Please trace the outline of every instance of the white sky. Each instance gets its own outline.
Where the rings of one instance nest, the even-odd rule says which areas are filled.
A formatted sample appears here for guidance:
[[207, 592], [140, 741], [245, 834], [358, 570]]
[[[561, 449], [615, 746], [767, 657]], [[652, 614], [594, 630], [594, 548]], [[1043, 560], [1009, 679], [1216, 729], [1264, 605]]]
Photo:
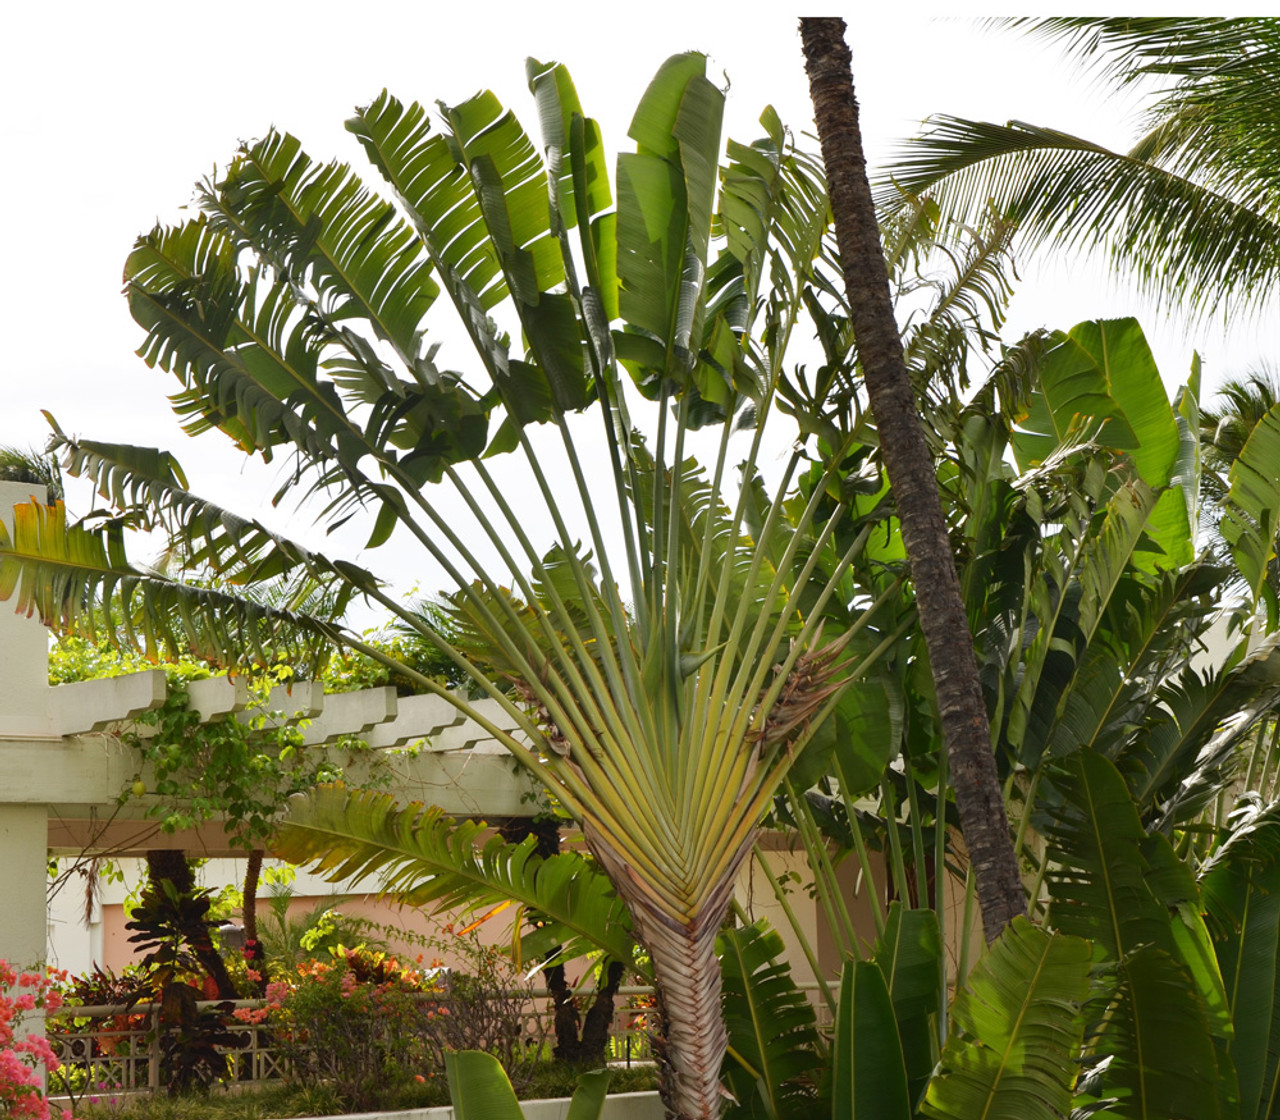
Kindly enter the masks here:
[[[3, 101], [0, 212], [7, 215], [0, 292], [6, 330], [0, 353], [0, 444], [42, 444], [47, 430], [38, 410], [49, 409], [70, 434], [169, 448], [179, 456], [195, 491], [246, 513], [260, 513], [266, 484], [216, 432], [192, 441], [177, 428], [164, 397], [177, 383], [133, 356], [141, 337], [120, 294], [122, 265], [134, 238], [157, 221], [175, 222], [195, 180], [229, 159], [239, 140], [259, 137], [271, 124], [299, 135], [312, 157], [362, 163], [361, 151], [342, 126], [352, 107], [370, 101], [384, 86], [404, 100], [459, 102], [487, 85], [537, 133], [523, 70], [526, 55], [568, 64], [586, 111], [601, 121], [607, 144], [621, 147], [634, 104], [663, 57], [695, 48], [711, 54], [710, 75], [731, 81], [725, 133], [749, 141], [766, 102], [796, 131], [813, 130], [795, 16], [776, 4], [680, 6], [669, 2], [611, 6], [516, 4], [225, 0], [220, 5], [122, 0], [116, 3], [14, 3], [6, 12], [0, 62]], [[1015, 117], [1123, 146], [1135, 133], [1131, 104], [1108, 103], [1054, 51], [1010, 34], [980, 30], [971, 19], [935, 19], [928, 5], [876, 5], [874, 14], [845, 15], [872, 171], [900, 140], [934, 112], [1002, 121]], [[1203, 355], [1208, 387], [1275, 347], [1275, 316], [1232, 331], [1163, 327], [1134, 295], [1108, 286], [1102, 270], [1054, 264], [1042, 269], [1024, 266], [1006, 337], [1040, 325], [1064, 329], [1083, 319], [1136, 313], [1145, 325], [1168, 384], [1183, 380], [1194, 347]]]

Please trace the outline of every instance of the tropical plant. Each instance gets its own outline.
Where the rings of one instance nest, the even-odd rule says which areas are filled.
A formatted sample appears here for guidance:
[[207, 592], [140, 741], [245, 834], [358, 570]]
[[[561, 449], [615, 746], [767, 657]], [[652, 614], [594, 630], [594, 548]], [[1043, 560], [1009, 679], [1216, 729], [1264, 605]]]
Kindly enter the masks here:
[[[814, 166], [790, 149], [771, 110], [754, 145], [733, 144], [719, 167], [722, 93], [706, 79], [704, 57], [690, 53], [666, 62], [642, 99], [630, 129], [638, 149], [619, 158], [616, 210], [597, 125], [584, 117], [564, 68], [529, 64], [545, 137], [543, 154], [488, 92], [446, 109], [436, 134], [424, 109], [382, 94], [348, 123], [400, 205], [380, 201], [343, 164], [314, 164], [293, 137], [276, 133], [245, 147], [222, 176], [201, 185], [194, 220], [141, 237], [126, 266], [130, 309], [148, 333], [141, 355], [180, 379], [174, 404], [192, 432], [218, 426], [247, 452], [298, 456], [281, 489], [329, 496], [320, 521], [333, 528], [365, 505], [376, 515], [370, 546], [398, 532], [415, 540], [452, 582], [455, 613], [502, 655], [495, 681], [419, 614], [406, 609], [364, 569], [320, 554], [191, 495], [172, 455], [58, 437], [63, 457], [123, 511], [144, 509], [185, 543], [185, 560], [219, 581], [188, 582], [126, 563], [120, 522], [71, 526], [60, 507], [20, 507], [13, 537], [0, 541], [0, 590], [66, 627], [100, 618], [150, 648], [188, 646], [225, 658], [312, 652], [336, 642], [377, 655], [339, 624], [229, 590], [300, 572], [344, 597], [363, 594], [443, 649], [520, 730], [506, 731], [435, 680], [405, 671], [426, 690], [447, 697], [531, 769], [578, 824], [628, 906], [652, 960], [668, 1027], [667, 1107], [679, 1117], [716, 1115], [724, 1040], [714, 939], [762, 815], [788, 768], [883, 639], [875, 625], [876, 594], [863, 596], [847, 573], [867, 534], [836, 550], [834, 527], [850, 520], [844, 503], [818, 522], [835, 466], [797, 494], [788, 489], [804, 454], [797, 449], [769, 501], [756, 467], [789, 341], [806, 314], [804, 293], [827, 222], [826, 198]], [[449, 369], [423, 329], [441, 289], [458, 312], [479, 361], [467, 376]], [[603, 448], [588, 462], [572, 414], [593, 405], [601, 421]], [[489, 468], [490, 459], [513, 450], [523, 457], [518, 495]], [[743, 427], [749, 444], [738, 487], [728, 477], [731, 436]], [[697, 430], [719, 426], [706, 473], [690, 457]], [[545, 508], [553, 544], [535, 543], [533, 506]], [[447, 512], [431, 487], [444, 480], [460, 502]], [[652, 442], [637, 433], [632, 414], [653, 418]], [[822, 633], [829, 606], [847, 621]], [[555, 455], [533, 424], [560, 440]]]
[[[448, 1053], [445, 1058], [453, 1113], [457, 1120], [521, 1120], [524, 1114], [500, 1062], [490, 1054], [473, 1049]], [[598, 1120], [602, 1112], [610, 1078], [609, 1070], [601, 1069], [580, 1075], [567, 1114], [568, 1120]]]
[[1055, 129], [1014, 121], [1002, 125], [938, 115], [885, 172], [877, 201], [889, 212], [927, 191], [947, 213], [972, 222], [991, 203], [1020, 226], [1022, 244], [1033, 250], [1046, 243], [1108, 252], [1111, 262], [1169, 309], [1201, 314], [1255, 311], [1275, 294], [1280, 267], [1277, 245], [1280, 193], [1274, 171], [1280, 23], [1271, 18], [1053, 18], [1012, 21], [1039, 35], [1060, 40], [1114, 88], [1150, 88], [1143, 134], [1128, 151], [1118, 151]]

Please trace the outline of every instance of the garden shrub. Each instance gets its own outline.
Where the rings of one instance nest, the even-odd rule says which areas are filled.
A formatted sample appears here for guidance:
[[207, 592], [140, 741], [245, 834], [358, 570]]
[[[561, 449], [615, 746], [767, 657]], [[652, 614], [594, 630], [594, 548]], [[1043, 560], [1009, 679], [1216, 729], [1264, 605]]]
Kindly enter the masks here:
[[[56, 1072], [60, 1064], [44, 1035], [33, 1033], [18, 1037], [18, 1025], [23, 1015], [40, 1010], [55, 1011], [61, 1004], [61, 995], [54, 985], [64, 975], [45, 969], [19, 972], [0, 958], [0, 1116], [17, 1120], [50, 1120], [49, 1106], [44, 1094], [40, 1068]], [[71, 1120], [71, 1112], [62, 1112], [63, 1120]]]
[[305, 1085], [326, 1085], [339, 1094], [347, 1108], [370, 1110], [389, 1104], [406, 1085], [443, 1075], [445, 1051], [482, 1048], [500, 1058], [517, 1086], [529, 1080], [544, 1040], [524, 1034], [524, 1013], [531, 1001], [529, 984], [518, 976], [502, 951], [465, 938], [457, 943], [466, 947], [467, 971], [447, 971], [417, 962], [408, 967], [386, 952], [338, 946], [329, 961], [315, 960], [298, 965], [293, 979], [269, 983], [267, 1009], [237, 1011], [235, 1017], [248, 1022], [266, 1022], [272, 1031], [270, 1045], [291, 1064], [293, 1079]]
[[356, 1110], [375, 1110], [387, 1096], [428, 1064], [421, 1024], [434, 1010], [432, 983], [414, 969], [401, 969], [390, 957], [377, 968], [370, 968], [363, 950], [339, 950], [330, 962], [316, 960], [297, 966], [297, 979], [291, 983], [276, 981], [268, 983], [266, 1011], [239, 1011], [236, 1017], [250, 1021], [268, 1018], [272, 1027], [272, 1046], [290, 1063], [293, 1079], [307, 1085], [329, 1085], [342, 1099], [344, 1106]]

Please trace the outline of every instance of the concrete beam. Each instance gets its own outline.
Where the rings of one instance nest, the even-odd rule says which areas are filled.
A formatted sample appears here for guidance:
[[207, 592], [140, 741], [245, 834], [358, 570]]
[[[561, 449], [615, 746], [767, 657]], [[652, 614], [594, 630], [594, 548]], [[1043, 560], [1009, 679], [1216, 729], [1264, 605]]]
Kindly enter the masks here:
[[[426, 752], [375, 761], [384, 782], [388, 763], [392, 778], [389, 790], [402, 805], [415, 800], [438, 806], [451, 816], [485, 819], [533, 814], [538, 810], [540, 786], [509, 757], [453, 752]], [[220, 821], [210, 821], [191, 831], [171, 834], [160, 832], [159, 821], [142, 818], [150, 798], [144, 797], [110, 809], [82, 805], [62, 804], [51, 807], [48, 826], [48, 846], [56, 855], [77, 855], [83, 852], [119, 855], [140, 855], [153, 848], [181, 847], [195, 855], [211, 857], [244, 855], [243, 850], [232, 845]], [[358, 758], [353, 762], [345, 758], [347, 784], [354, 787], [368, 781], [369, 767]], [[0, 805], [0, 815], [9, 809]]]
[[206, 722], [220, 716], [244, 711], [249, 705], [251, 697], [247, 678], [242, 676], [230, 677], [225, 674], [204, 679], [191, 681], [187, 686], [190, 707]]
[[325, 695], [323, 711], [302, 729], [304, 745], [323, 744], [344, 736], [363, 738], [366, 732], [396, 719], [399, 710], [394, 687], [385, 686], [348, 693]]
[[167, 695], [167, 682], [163, 670], [147, 670], [121, 676], [64, 684], [48, 689], [49, 732], [57, 737], [101, 730], [114, 723], [134, 718], [163, 704]]
[[442, 730], [462, 723], [464, 718], [457, 708], [444, 698], [429, 694], [398, 697], [396, 716], [391, 720], [371, 729], [365, 739], [370, 747], [382, 749], [401, 746], [417, 740], [438, 735]]
[[137, 766], [136, 755], [112, 736], [79, 739], [13, 740], [0, 742], [0, 756], [5, 768], [4, 782], [0, 782], [0, 804], [47, 804], [53, 802], [103, 806], [113, 806], [126, 783], [131, 780]]
[[[507, 754], [506, 749], [475, 721], [464, 718], [457, 723], [428, 736], [427, 750], [436, 751], [478, 750], [484, 753]], [[498, 701], [486, 698], [470, 702], [471, 706], [477, 713], [502, 730], [518, 733], [515, 720], [509, 715]]]

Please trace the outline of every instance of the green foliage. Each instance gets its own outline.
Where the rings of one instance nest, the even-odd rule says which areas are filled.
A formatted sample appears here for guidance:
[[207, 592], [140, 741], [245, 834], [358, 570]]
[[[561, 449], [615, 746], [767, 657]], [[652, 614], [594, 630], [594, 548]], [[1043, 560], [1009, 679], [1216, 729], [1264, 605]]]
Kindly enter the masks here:
[[1165, 836], [1145, 832], [1124, 781], [1111, 763], [1090, 751], [1081, 751], [1061, 763], [1062, 799], [1051, 825], [1050, 923], [1057, 929], [1093, 939], [1096, 960], [1110, 966], [1100, 974], [1090, 1050], [1095, 1059], [1112, 1058], [1090, 1091], [1096, 1095], [1118, 1094], [1125, 1102], [1125, 1116], [1153, 1117], [1178, 1114], [1212, 1117], [1236, 1097], [1234, 1070], [1223, 1050], [1233, 1031], [1221, 974], [1201, 914], [1198, 891], [1189, 870], [1178, 860]]
[[189, 706], [187, 694], [180, 685], [172, 681], [164, 705], [136, 717], [137, 725], [154, 729], [150, 734], [127, 732], [125, 738], [139, 753], [139, 767], [152, 775], [151, 790], [164, 800], [146, 810], [158, 818], [167, 833], [187, 829], [216, 816], [226, 816], [225, 828], [235, 843], [247, 849], [261, 846], [273, 832], [276, 815], [291, 794], [338, 775], [331, 764], [301, 749], [302, 733], [293, 725], [272, 726], [269, 716], [258, 716], [246, 724], [233, 717], [206, 722]]
[[333, 959], [300, 966], [291, 983], [273, 982], [268, 989], [269, 1017], [279, 1052], [289, 1060], [294, 1077], [305, 1085], [333, 1084], [345, 1108], [358, 1112], [379, 1108], [391, 1094], [431, 1065], [427, 1026], [445, 1007], [438, 984], [412, 969], [406, 970], [359, 950], [340, 950]]
[[[445, 1059], [453, 1115], [459, 1120], [520, 1120], [524, 1115], [515, 1093], [499, 1060], [489, 1053], [464, 1050], [447, 1054]], [[569, 1110], [569, 1120], [598, 1120], [609, 1081], [609, 1071], [602, 1070], [582, 1075]]]
[[1247, 795], [1227, 822], [1214, 853], [1200, 870], [1199, 883], [1207, 922], [1214, 935], [1214, 948], [1230, 1004], [1233, 1033], [1228, 1052], [1239, 1081], [1241, 1118], [1261, 1120], [1273, 1114], [1277, 1104], [1277, 1069], [1280, 1058], [1275, 1041], [1280, 1032], [1280, 806], [1263, 806]]
[[293, 892], [277, 885], [269, 888], [265, 898], [259, 898], [258, 919], [259, 938], [265, 949], [268, 968], [271, 972], [291, 973], [298, 965], [312, 959], [327, 959], [339, 945], [359, 945], [377, 950], [385, 946], [373, 922], [341, 913], [341, 899], [319, 899], [310, 912], [291, 919], [288, 912]]
[[722, 1077], [738, 1102], [727, 1111], [725, 1120], [796, 1120], [811, 1115], [815, 1106], [820, 1044], [813, 1007], [791, 978], [791, 970], [784, 958], [784, 944], [777, 932], [760, 923], [723, 931], [720, 940], [724, 1012], [732, 1054], [725, 1060]]
[[470, 1049], [484, 1049], [522, 1085], [532, 1076], [540, 1053], [539, 1040], [525, 1037], [524, 1014], [530, 999], [530, 985], [520, 979], [500, 951], [465, 938], [450, 947], [464, 950], [468, 965], [462, 971], [406, 966], [384, 952], [339, 946], [327, 960], [313, 960], [296, 967], [287, 979], [273, 981], [268, 989], [268, 1011], [247, 1013], [267, 1018], [282, 1053], [290, 1059], [296, 1079], [310, 1085], [335, 1084], [347, 1109], [358, 1110], [386, 1107], [412, 1082], [442, 1073], [451, 1054]]
[[871, 1120], [874, 1116], [890, 1120], [910, 1120], [912, 1110], [901, 1043], [894, 1021], [894, 1009], [883, 971], [874, 962], [846, 961], [843, 972], [832, 1051], [832, 1120]]
[[901, 1043], [910, 1099], [918, 1102], [936, 1061], [936, 1027], [943, 971], [941, 966], [942, 946], [937, 916], [931, 909], [905, 908], [896, 900], [890, 905], [883, 930], [874, 947], [873, 958], [884, 974]]
[[631, 915], [597, 864], [570, 850], [546, 859], [537, 856], [535, 836], [513, 845], [494, 835], [480, 843], [485, 827], [481, 822], [453, 820], [436, 808], [414, 803], [400, 808], [390, 795], [368, 791], [350, 791], [333, 785], [320, 787], [293, 801], [273, 843], [273, 851], [294, 863], [309, 864], [335, 881], [372, 873], [380, 874], [385, 890], [396, 893], [407, 903], [445, 909], [461, 906], [473, 911], [514, 900], [526, 909], [535, 926], [522, 932], [522, 958], [536, 960], [558, 944], [564, 957], [601, 949], [616, 961], [631, 962], [636, 954]]
[[1084, 1030], [1081, 1008], [1088, 992], [1090, 946], [1083, 939], [1041, 931], [1022, 918], [1016, 918], [972, 971], [952, 1008], [953, 1027], [920, 1109], [922, 1114], [940, 1120], [968, 1120], [979, 1116], [999, 1120], [1053, 1120], [1070, 1112], [1076, 1060]]

